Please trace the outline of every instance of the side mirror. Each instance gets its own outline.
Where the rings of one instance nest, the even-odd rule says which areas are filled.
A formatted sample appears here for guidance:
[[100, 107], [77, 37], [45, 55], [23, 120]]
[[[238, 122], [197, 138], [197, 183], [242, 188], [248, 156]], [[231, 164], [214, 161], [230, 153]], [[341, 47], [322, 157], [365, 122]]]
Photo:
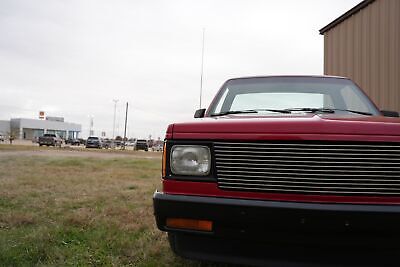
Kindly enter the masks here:
[[382, 115], [386, 117], [400, 117], [399, 114], [399, 112], [393, 111], [381, 110]]
[[205, 114], [206, 109], [200, 109], [196, 110], [195, 115], [194, 113], [194, 118], [203, 118]]

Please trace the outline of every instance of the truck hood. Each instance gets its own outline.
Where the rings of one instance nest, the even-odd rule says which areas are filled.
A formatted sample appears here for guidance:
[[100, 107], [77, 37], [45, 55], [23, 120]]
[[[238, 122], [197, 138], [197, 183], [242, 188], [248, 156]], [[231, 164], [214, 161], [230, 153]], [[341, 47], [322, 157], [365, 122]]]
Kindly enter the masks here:
[[347, 115], [323, 114], [317, 114], [308, 113], [304, 114], [283, 114], [267, 116], [232, 115], [217, 117], [208, 117], [195, 120], [191, 122], [177, 123], [168, 128], [174, 138], [192, 138], [197, 139], [196, 134], [202, 137], [217, 138], [230, 137], [227, 135], [233, 135], [237, 137], [251, 135], [345, 135], [400, 136], [400, 119], [380, 116]]

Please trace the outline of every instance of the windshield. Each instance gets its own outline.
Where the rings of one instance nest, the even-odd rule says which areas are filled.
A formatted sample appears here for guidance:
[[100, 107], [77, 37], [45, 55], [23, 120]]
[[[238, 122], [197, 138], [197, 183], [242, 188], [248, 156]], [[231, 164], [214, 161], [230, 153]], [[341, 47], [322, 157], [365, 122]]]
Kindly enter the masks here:
[[379, 112], [369, 99], [365, 95], [354, 83], [347, 79], [322, 77], [266, 77], [264, 78], [246, 78], [229, 80], [223, 87], [218, 94], [216, 99], [210, 109], [209, 115], [214, 116], [220, 114], [239, 113], [236, 111], [255, 111], [258, 113], [265, 113], [269, 114], [278, 112], [287, 113], [287, 111], [293, 112], [307, 112], [328, 109], [334, 110], [335, 113], [352, 113], [351, 111], [361, 112], [361, 114], [379, 115]]

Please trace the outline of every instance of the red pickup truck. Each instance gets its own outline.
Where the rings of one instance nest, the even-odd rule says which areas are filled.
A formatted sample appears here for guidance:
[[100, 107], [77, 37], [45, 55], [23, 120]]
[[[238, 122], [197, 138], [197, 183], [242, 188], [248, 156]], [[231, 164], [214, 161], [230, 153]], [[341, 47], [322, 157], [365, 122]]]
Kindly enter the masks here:
[[278, 263], [289, 267], [293, 263], [304, 262], [318, 266], [324, 262], [340, 265], [354, 261], [358, 264], [363, 260], [367, 263], [382, 265], [389, 257], [374, 257], [378, 251], [385, 253], [400, 252], [400, 121], [398, 112], [380, 110], [357, 85], [347, 78], [324, 76], [269, 76], [231, 79], [223, 85], [207, 110], [203, 109], [197, 111], [193, 122], [170, 124], [167, 130], [163, 152], [162, 191], [154, 194], [153, 198], [155, 218], [159, 229], [167, 232], [172, 250], [183, 257], [205, 260], [262, 265]]

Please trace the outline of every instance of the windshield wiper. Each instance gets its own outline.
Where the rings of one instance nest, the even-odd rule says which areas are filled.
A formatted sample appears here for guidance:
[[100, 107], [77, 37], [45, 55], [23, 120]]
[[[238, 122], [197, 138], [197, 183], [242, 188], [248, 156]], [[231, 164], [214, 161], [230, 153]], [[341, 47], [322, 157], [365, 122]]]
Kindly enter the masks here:
[[314, 113], [318, 112], [325, 113], [332, 113], [336, 112], [332, 109], [324, 108], [287, 108], [289, 109], [284, 109], [291, 112], [292, 111], [302, 111]]
[[289, 109], [285, 109], [288, 111], [304, 111], [314, 113], [320, 112], [323, 113], [335, 113], [335, 111], [343, 111], [358, 114], [364, 115], [368, 115], [370, 116], [374, 114], [366, 112], [346, 109], [328, 108], [291, 108]]
[[232, 114], [246, 114], [257, 113], [261, 111], [266, 111], [273, 112], [290, 114], [293, 111], [302, 111], [314, 113], [335, 113], [335, 111], [342, 111], [359, 114], [364, 115], [369, 115], [369, 116], [373, 115], [373, 114], [366, 112], [351, 110], [347, 109], [325, 108], [290, 108], [288, 109], [260, 109], [238, 110], [234, 110], [228, 111], [212, 114], [209, 116], [222, 116]]
[[285, 110], [273, 109], [251, 109], [249, 110], [234, 110], [228, 111], [212, 114], [209, 116], [220, 116], [232, 114], [244, 114], [257, 113], [260, 111], [265, 111], [281, 113], [291, 113], [291, 111], [284, 109]]
[[360, 111], [345, 109], [331, 109], [337, 111], [342, 111], [358, 114], [371, 116], [374, 114], [367, 112]]

